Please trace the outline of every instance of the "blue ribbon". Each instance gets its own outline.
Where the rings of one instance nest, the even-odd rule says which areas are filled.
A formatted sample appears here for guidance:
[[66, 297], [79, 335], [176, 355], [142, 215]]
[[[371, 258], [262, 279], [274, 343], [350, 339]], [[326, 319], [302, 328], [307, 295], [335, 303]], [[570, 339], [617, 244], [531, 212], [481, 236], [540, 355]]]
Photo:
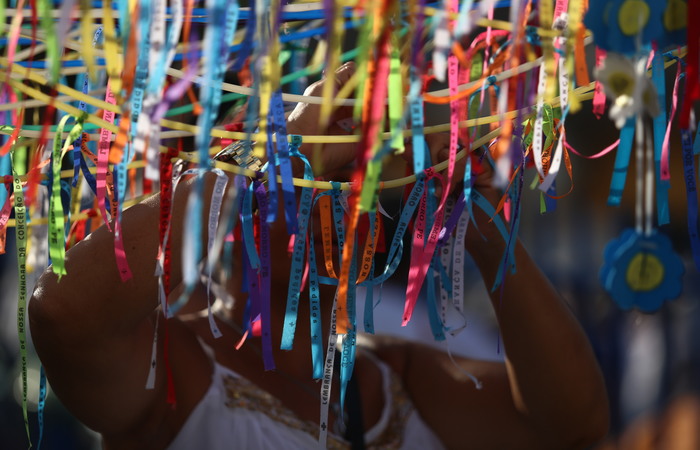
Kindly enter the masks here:
[[415, 174], [422, 173], [425, 168], [425, 157], [426, 147], [423, 129], [424, 124], [423, 98], [421, 95], [421, 79], [416, 68], [412, 66], [410, 70], [410, 84], [409, 99], [411, 121], [413, 152], [413, 168]]
[[411, 192], [403, 209], [392, 240], [389, 251], [386, 265], [383, 273], [371, 281], [373, 285], [385, 283], [384, 282], [393, 274], [400, 263], [403, 250], [403, 237], [408, 227], [408, 225], [423, 194], [425, 183], [425, 179], [422, 171]]
[[518, 178], [518, 183], [517, 188], [512, 197], [512, 200], [514, 205], [512, 214], [510, 231], [506, 240], [507, 244], [500, 264], [501, 268], [497, 273], [492, 290], [495, 290], [498, 286], [502, 286], [502, 283], [505, 277], [506, 271], [510, 269], [511, 274], [516, 272], [515, 262], [515, 250], [520, 221], [520, 210], [522, 195], [524, 165], [522, 165]]
[[[443, 330], [443, 325], [438, 312], [438, 304], [436, 296], [435, 278], [433, 274], [428, 272], [425, 279], [426, 284], [425, 289], [428, 315], [431, 331], [435, 340], [440, 341], [444, 340], [445, 336]], [[431, 179], [428, 183], [427, 197], [426, 202], [426, 217], [424, 239], [424, 246], [427, 241], [434, 222], [434, 219], [437, 208], [437, 202], [435, 194], [435, 180]], [[430, 262], [434, 262], [436, 256], [440, 252], [435, 252]], [[429, 154], [426, 154], [426, 159], [431, 163]]]
[[[509, 234], [500, 216], [496, 214], [496, 211], [492, 204], [487, 200], [474, 188], [471, 192], [471, 196], [472, 202], [482, 210], [487, 215], [492, 218], [494, 224], [501, 235], [506, 242]], [[473, 214], [472, 216], [471, 215], [473, 221]]]
[[141, 113], [142, 109], [148, 74], [149, 64], [148, 60], [149, 56], [150, 43], [149, 39], [151, 24], [151, 0], [144, 0], [139, 3], [140, 10], [139, 15], [139, 30], [140, 34], [138, 54], [133, 87], [131, 95], [131, 134], [132, 140], [136, 135], [138, 119]]
[[128, 44], [128, 40], [130, 32], [130, 28], [131, 24], [129, 10], [129, 1], [118, 1], [117, 5], [119, 16], [119, 33], [122, 39], [122, 45], [125, 49]]
[[552, 198], [552, 196], [556, 195], [556, 180], [554, 180], [550, 186], [546, 193], [542, 193], [544, 201], [546, 212], [550, 213], [555, 211], [556, 209], [557, 202], [555, 198]]
[[[80, 171], [82, 155], [81, 148], [82, 136], [73, 142], [73, 155], [74, 173], [71, 186], [76, 187]], [[87, 94], [89, 87], [88, 75], [82, 73], [77, 78], [77, 83], [82, 85], [81, 89], [83, 94]], [[80, 101], [78, 106], [81, 111], [86, 111], [86, 105], [84, 101]]]
[[39, 435], [37, 445], [37, 450], [40, 450], [44, 432], [44, 420], [45, 408], [47, 393], [47, 387], [45, 371], [43, 365], [40, 365], [40, 383], [38, 403], [37, 413], [38, 415]]
[[660, 110], [659, 114], [653, 118], [654, 142], [654, 165], [655, 169], [657, 216], [658, 226], [670, 223], [668, 199], [668, 191], [670, 187], [670, 182], [662, 180], [660, 170], [663, 145], [667, 122], [666, 95], [664, 58], [662, 54], [657, 51], [652, 62], [652, 81], [656, 88]]
[[339, 198], [341, 194], [340, 187], [340, 183], [336, 182], [331, 182], [332, 187], [333, 209], [332, 207], [334, 227], [335, 228], [338, 245], [339, 268], [342, 266], [342, 257], [345, 241], [344, 211], [340, 202]]
[[[306, 237], [309, 217], [311, 213], [313, 188], [301, 188], [301, 199], [298, 216], [299, 230], [295, 238], [287, 300], [286, 310], [281, 345], [281, 349], [290, 351], [293, 347], [294, 334], [296, 329], [301, 280], [302, 282], [304, 256], [306, 244]], [[295, 149], [291, 152], [291, 156], [300, 158], [304, 164], [304, 178], [308, 180], [313, 180], [313, 172], [310, 164], [304, 155], [297, 150], [301, 143], [301, 136], [293, 135], [292, 139]]]
[[259, 283], [260, 295], [259, 297], [260, 303], [261, 329], [264, 370], [273, 370], [275, 367], [272, 348], [271, 315], [270, 307], [271, 295], [271, 261], [270, 254], [271, 250], [270, 233], [270, 226], [267, 220], [268, 208], [268, 204], [267, 197], [263, 183], [257, 179], [253, 184], [255, 185], [254, 191], [257, 199], [260, 218], [260, 251], [261, 267], [259, 273], [260, 285]]
[[231, 68], [232, 72], [239, 72], [243, 67], [248, 57], [251, 53], [253, 48], [255, 34], [257, 26], [256, 19], [256, 5], [257, 1], [252, 1], [250, 4], [250, 9], [247, 16], [248, 23], [246, 25], [246, 30], [238, 55]]
[[258, 269], [260, 262], [255, 245], [253, 215], [252, 210], [253, 188], [253, 184], [251, 183], [244, 193], [241, 215], [242, 235], [243, 242], [248, 255], [248, 259], [252, 269]]
[[693, 258], [697, 269], [700, 270], [700, 237], [698, 231], [698, 206], [697, 189], [695, 176], [693, 146], [691, 131], [687, 129], [681, 129], [681, 139], [683, 151], [683, 160], [687, 197], [687, 220]]
[[[445, 340], [444, 327], [438, 311], [438, 304], [437, 300], [435, 278], [433, 274], [428, 273], [425, 280], [425, 287], [428, 315], [431, 331], [435, 341], [441, 341]], [[437, 252], [433, 254], [431, 266], [437, 265], [441, 266], [439, 259], [439, 253]]]
[[628, 119], [620, 134], [620, 143], [617, 151], [611, 183], [609, 195], [607, 202], [609, 206], [619, 206], [620, 204], [625, 184], [630, 157], [634, 139], [635, 122], [635, 118], [633, 117]]
[[94, 195], [96, 195], [96, 181], [95, 176], [91, 173], [89, 168], [85, 159], [81, 155], [80, 162], [80, 167], [85, 178]]
[[293, 173], [291, 161], [289, 155], [290, 150], [288, 140], [286, 126], [286, 120], [284, 112], [284, 105], [282, 99], [282, 91], [279, 89], [272, 94], [271, 105], [273, 113], [274, 124], [277, 135], [277, 143], [278, 163], [280, 166], [280, 172], [282, 180], [282, 187], [285, 216], [288, 235], [296, 234], [298, 230], [298, 224], [296, 214], [296, 197], [293, 182]]
[[[311, 349], [313, 370], [311, 375], [315, 379], [321, 379], [323, 376], [323, 363], [324, 359], [322, 337], [321, 315], [319, 281], [318, 273], [316, 264], [314, 240], [312, 237], [309, 241], [309, 292]], [[313, 214], [310, 219], [309, 229], [313, 237]], [[315, 198], [313, 202], [314, 207], [318, 199], [323, 195], [329, 195], [329, 192], [324, 192]]]

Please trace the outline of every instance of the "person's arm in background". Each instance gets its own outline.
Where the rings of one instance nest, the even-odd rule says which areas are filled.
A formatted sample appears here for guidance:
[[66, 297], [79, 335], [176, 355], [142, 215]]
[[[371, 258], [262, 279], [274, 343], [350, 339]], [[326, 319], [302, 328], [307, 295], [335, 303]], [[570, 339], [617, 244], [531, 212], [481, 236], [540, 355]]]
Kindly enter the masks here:
[[[460, 366], [483, 382], [483, 388], [478, 390], [469, 378], [452, 363], [447, 355], [427, 346], [395, 344], [380, 350], [384, 357], [402, 370], [407, 388], [420, 414], [448, 447], [562, 449], [583, 448], [603, 438], [608, 429], [608, 411], [607, 396], [601, 372], [585, 334], [568, 306], [518, 240], [515, 251], [516, 273], [506, 272], [503, 287], [490, 291], [498, 272], [502, 270], [501, 260], [506, 244], [489, 217], [479, 207], [474, 207], [475, 220], [482, 235], [470, 224], [466, 245], [483, 278], [499, 323], [506, 360], [505, 364], [456, 358]], [[494, 205], [501, 197], [491, 185], [491, 173], [485, 172], [476, 179], [475, 187]], [[431, 147], [433, 151], [446, 145], [434, 137]]]

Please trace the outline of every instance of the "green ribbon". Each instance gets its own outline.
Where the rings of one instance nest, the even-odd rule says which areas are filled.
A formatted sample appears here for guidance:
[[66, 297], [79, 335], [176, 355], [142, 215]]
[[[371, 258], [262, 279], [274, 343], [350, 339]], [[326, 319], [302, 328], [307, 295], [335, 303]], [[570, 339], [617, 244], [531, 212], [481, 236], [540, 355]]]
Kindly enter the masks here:
[[59, 81], [60, 75], [61, 55], [59, 49], [59, 43], [56, 36], [54, 20], [52, 16], [52, 3], [48, 0], [38, 0], [38, 7], [41, 18], [41, 25], [45, 33], [46, 57], [50, 65], [50, 81], [52, 85]]
[[0, 35], [4, 35], [6, 27], [6, 23], [7, 19], [6, 10], [7, 7], [6, 0], [0, 0]]
[[26, 326], [27, 290], [26, 281], [26, 255], [27, 251], [26, 242], [27, 237], [26, 216], [26, 209], [22, 187], [22, 183], [17, 173], [13, 171], [14, 199], [14, 204], [16, 225], [15, 227], [19, 283], [19, 293], [17, 315], [17, 321], [20, 349], [22, 388], [22, 408], [25, 427], [29, 443], [31, 449], [31, 438], [29, 428], [27, 401], [28, 384], [27, 375], [27, 349]]
[[73, 116], [67, 115], [61, 119], [58, 125], [53, 145], [53, 162], [52, 166], [53, 180], [49, 211], [49, 252], [52, 262], [52, 270], [59, 278], [66, 274], [65, 265], [65, 226], [63, 206], [61, 200], [61, 188], [60, 183], [62, 154], [67, 150], [71, 143], [75, 141], [82, 132], [82, 123], [84, 116], [80, 117], [75, 125], [71, 130], [65, 142], [61, 146], [61, 138], [66, 122]]
[[403, 85], [401, 77], [401, 67], [398, 32], [392, 35], [391, 43], [390, 68], [388, 88], [389, 114], [390, 129], [392, 133], [391, 148], [398, 150], [397, 153], [401, 153], [405, 150], [404, 145], [403, 134], [397, 132], [403, 118], [404, 109], [403, 102]]
[[469, 77], [470, 81], [474, 81], [480, 79], [483, 73], [483, 57], [481, 53], [476, 53], [472, 58], [472, 64], [470, 68], [470, 73]]

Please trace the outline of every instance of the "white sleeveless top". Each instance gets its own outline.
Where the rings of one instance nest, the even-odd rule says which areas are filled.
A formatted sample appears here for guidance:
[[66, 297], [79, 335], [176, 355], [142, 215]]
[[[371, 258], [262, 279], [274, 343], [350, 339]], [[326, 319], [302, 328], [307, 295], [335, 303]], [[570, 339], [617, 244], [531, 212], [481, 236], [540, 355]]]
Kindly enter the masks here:
[[[309, 449], [318, 448], [318, 424], [301, 420], [293, 412], [282, 405], [280, 401], [245, 378], [214, 361], [213, 381], [205, 395], [195, 408], [168, 449], [173, 450], [190, 450], [194, 449], [215, 450], [246, 449]], [[437, 437], [421, 418], [411, 403], [398, 378], [387, 365], [373, 357], [381, 371], [383, 380], [384, 408], [377, 424], [365, 433], [365, 441], [368, 449], [416, 449], [427, 450], [444, 448]], [[328, 433], [328, 448], [346, 449], [351, 447], [347, 441]]]

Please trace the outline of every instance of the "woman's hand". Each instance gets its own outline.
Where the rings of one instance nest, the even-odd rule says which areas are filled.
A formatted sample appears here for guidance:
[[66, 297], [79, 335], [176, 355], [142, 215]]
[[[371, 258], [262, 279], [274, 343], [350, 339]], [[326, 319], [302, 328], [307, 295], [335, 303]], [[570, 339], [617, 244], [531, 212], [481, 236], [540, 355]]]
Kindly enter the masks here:
[[[450, 133], [432, 133], [425, 136], [426, 145], [430, 156], [430, 165], [433, 166], [449, 159], [450, 141]], [[449, 186], [449, 192], [452, 193], [457, 185], [459, 185], [463, 178], [466, 165], [466, 157], [456, 162]], [[413, 161], [413, 148], [412, 144], [408, 144], [405, 151], [402, 156], [412, 168]], [[446, 186], [449, 181], [447, 178], [448, 173], [447, 168], [439, 173], [443, 180]], [[441, 189], [438, 183], [435, 193], [439, 198], [442, 194]]]
[[[343, 106], [335, 108], [328, 121], [328, 127], [324, 130], [321, 125], [321, 104], [299, 102], [287, 119], [287, 133], [304, 136], [315, 135], [348, 135], [353, 134], [343, 124], [352, 121], [353, 108], [349, 106]], [[356, 157], [358, 144], [354, 142], [348, 143], [332, 143], [322, 144], [321, 161], [314, 160], [314, 150], [315, 144], [306, 143], [301, 146], [300, 150], [309, 160], [315, 171], [320, 169], [320, 173], [314, 174], [320, 176], [341, 168], [352, 162]], [[355, 73], [355, 63], [349, 62], [336, 69], [334, 80], [335, 84], [333, 95], [337, 94], [341, 87], [345, 85]], [[325, 77], [311, 85], [305, 90], [304, 95], [322, 97], [324, 86], [329, 79]]]
[[[456, 187], [461, 186], [465, 171], [467, 158], [472, 158], [472, 177], [473, 183], [472, 187], [495, 208], [501, 200], [503, 194], [493, 185], [494, 171], [487, 157], [480, 158], [470, 154], [456, 162], [449, 186], [449, 192], [453, 193]], [[474, 256], [476, 252], [497, 250], [499, 256], [504, 246], [504, 242], [493, 221], [493, 217], [487, 214], [476, 205], [473, 209], [473, 220], [475, 225], [468, 228], [466, 239], [467, 250]], [[426, 143], [429, 151], [431, 164], [436, 165], [449, 159], [450, 133], [435, 133], [426, 135]], [[413, 151], [412, 146], [408, 145], [404, 157], [408, 163], [412, 164]], [[441, 173], [447, 183], [447, 172], [445, 168]], [[436, 190], [436, 196], [442, 195], [439, 186]]]
[[[481, 253], [496, 253], [500, 256], [505, 246], [505, 242], [497, 228], [493, 216], [486, 213], [479, 206], [474, 205], [472, 209], [473, 217], [473, 224], [468, 228], [465, 242], [467, 250], [475, 258]], [[494, 186], [494, 169], [487, 154], [480, 157], [474, 157], [472, 168], [473, 189], [492, 206], [496, 208], [502, 200], [504, 194]]]

